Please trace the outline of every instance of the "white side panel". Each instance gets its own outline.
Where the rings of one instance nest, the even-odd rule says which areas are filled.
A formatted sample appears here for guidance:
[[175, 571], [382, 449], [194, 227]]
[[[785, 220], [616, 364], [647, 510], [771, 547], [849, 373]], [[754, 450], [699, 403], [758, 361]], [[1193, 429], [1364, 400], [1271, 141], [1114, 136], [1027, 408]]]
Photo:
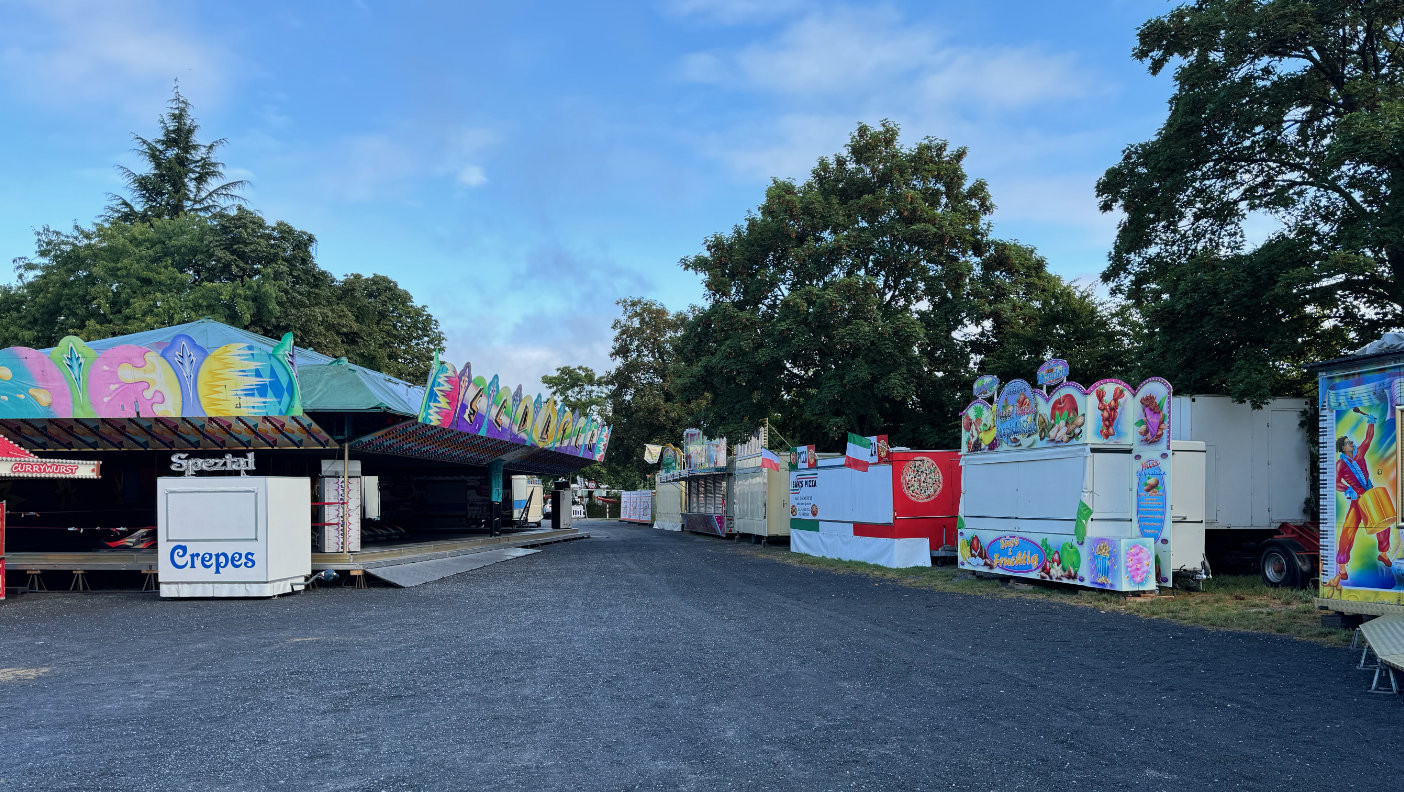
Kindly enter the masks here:
[[1300, 426], [1301, 414], [1308, 406], [1304, 399], [1275, 399], [1259, 411], [1224, 396], [1176, 396], [1173, 405], [1172, 438], [1178, 440], [1195, 440], [1205, 443], [1205, 512], [1207, 529], [1240, 528], [1270, 528], [1285, 520], [1300, 519], [1311, 485], [1306, 476], [1310, 449], [1307, 431]]
[[682, 531], [682, 513], [685, 483], [680, 481], [657, 483], [653, 505], [655, 510], [654, 517], [654, 526], [659, 529], [677, 531]]
[[[1088, 473], [1090, 450], [1086, 444], [1028, 451], [962, 456], [962, 514], [966, 517], [995, 517], [1029, 519], [1075, 519]], [[1124, 476], [1119, 487], [1125, 489]]]
[[734, 530], [739, 533], [754, 535], [766, 535], [766, 488], [767, 478], [765, 469], [753, 467], [743, 469], [738, 467], [734, 479], [735, 502], [734, 507]]
[[1308, 468], [1310, 453], [1314, 450], [1302, 425], [1304, 409], [1270, 407], [1268, 411], [1268, 486], [1267, 521], [1270, 526], [1284, 522], [1300, 522], [1305, 519], [1306, 499], [1311, 483]]
[[888, 539], [847, 536], [840, 534], [809, 531], [794, 531], [791, 535], [790, 547], [793, 552], [841, 560], [858, 561], [894, 568], [920, 566], [930, 566], [929, 544], [926, 539]]
[[[304, 578], [311, 573], [311, 484], [307, 478], [265, 478], [267, 488], [266, 517], [268, 528], [267, 551], [269, 580], [278, 580], [291, 577]], [[359, 549], [359, 524], [358, 520], [356, 542]]]
[[378, 476], [361, 476], [362, 490], [362, 514], [364, 519], [381, 519], [381, 506]]
[[254, 486], [226, 489], [193, 489], [168, 492], [166, 496], [166, 521], [163, 527], [163, 535], [166, 540], [176, 542], [233, 541], [257, 542], [260, 523], [258, 513], [261, 488]]
[[1096, 518], [1107, 520], [1130, 520], [1133, 516], [1134, 502], [1132, 490], [1125, 485], [1130, 478], [1133, 462], [1130, 448], [1112, 450], [1106, 446], [1099, 446], [1091, 454], [1089, 462], [1090, 469], [1085, 487], [1085, 497]]

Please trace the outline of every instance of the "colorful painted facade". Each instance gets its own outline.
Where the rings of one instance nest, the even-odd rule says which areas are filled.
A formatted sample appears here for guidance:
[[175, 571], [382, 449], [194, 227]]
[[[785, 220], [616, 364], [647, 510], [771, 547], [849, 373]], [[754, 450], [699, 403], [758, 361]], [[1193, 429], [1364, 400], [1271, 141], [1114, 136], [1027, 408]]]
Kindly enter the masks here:
[[460, 371], [436, 353], [419, 416], [421, 423], [525, 446], [530, 446], [598, 461], [603, 459], [609, 442], [610, 427], [602, 424], [592, 415], [574, 416], [553, 398], [525, 396], [520, 385], [514, 390], [501, 383], [498, 377], [473, 376], [469, 363]]
[[186, 334], [177, 334], [165, 341], [141, 346], [124, 344], [97, 351], [80, 339], [69, 335], [47, 352], [25, 347], [0, 349], [0, 419], [49, 419], [229, 417], [289, 416], [303, 414], [295, 367], [292, 336], [288, 333], [271, 349], [248, 343], [232, 343], [208, 349]]
[[[1039, 369], [1043, 390], [1014, 379], [988, 400], [988, 388], [961, 413], [963, 469], [966, 484], [959, 529], [958, 558], [962, 568], [1124, 591], [1151, 590], [1171, 583], [1172, 520], [1169, 507], [1171, 491], [1170, 383], [1160, 378], [1149, 378], [1136, 387], [1115, 379], [1099, 380], [1089, 387], [1067, 381], [1067, 362], [1053, 359]], [[1094, 455], [1095, 446], [1109, 446]]]
[[1319, 372], [1321, 533], [1321, 598], [1342, 601], [1342, 610], [1353, 610], [1346, 603], [1404, 607], [1404, 560], [1398, 512], [1401, 457], [1399, 431], [1404, 415], [1404, 353], [1392, 356], [1328, 364]]

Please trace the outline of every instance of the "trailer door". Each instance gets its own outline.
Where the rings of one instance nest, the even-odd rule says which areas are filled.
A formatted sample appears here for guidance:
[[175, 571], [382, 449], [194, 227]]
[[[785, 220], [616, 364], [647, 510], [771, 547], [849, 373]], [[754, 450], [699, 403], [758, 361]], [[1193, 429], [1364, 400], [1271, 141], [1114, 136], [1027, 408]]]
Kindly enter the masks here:
[[1301, 426], [1302, 414], [1301, 409], [1268, 408], [1268, 425], [1267, 485], [1268, 489], [1268, 526], [1275, 526], [1283, 522], [1301, 522], [1304, 518], [1306, 497], [1310, 483], [1308, 477], [1308, 453], [1311, 449], [1305, 431]]

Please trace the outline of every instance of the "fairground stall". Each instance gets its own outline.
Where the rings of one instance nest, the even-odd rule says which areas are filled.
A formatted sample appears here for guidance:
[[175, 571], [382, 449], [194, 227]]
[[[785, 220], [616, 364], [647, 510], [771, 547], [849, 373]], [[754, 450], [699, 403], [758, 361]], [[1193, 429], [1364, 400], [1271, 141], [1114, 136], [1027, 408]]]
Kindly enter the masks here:
[[734, 529], [727, 507], [730, 500], [730, 479], [728, 475], [727, 438], [709, 439], [702, 436], [701, 430], [689, 429], [685, 433], [682, 451], [682, 468], [671, 472], [660, 472], [657, 479], [658, 485], [681, 483], [683, 502], [681, 517], [683, 530], [725, 537], [731, 535]]
[[927, 566], [933, 557], [955, 556], [957, 512], [961, 480], [957, 452], [889, 449], [886, 435], [850, 439], [849, 451], [843, 455], [816, 454], [814, 446], [792, 449], [790, 479], [791, 547], [792, 551], [844, 560], [866, 561], [887, 566]]
[[620, 494], [620, 521], [641, 524], [652, 524], [652, 505], [654, 492], [650, 490], [643, 490], [639, 491], [625, 491]]
[[1404, 416], [1404, 334], [1392, 333], [1346, 357], [1318, 364], [1320, 467], [1320, 605], [1339, 612], [1366, 614], [1404, 613], [1404, 560], [1399, 521], [1401, 446], [1398, 433]]
[[646, 457], [647, 461], [660, 463], [659, 472], [654, 476], [655, 486], [653, 504], [653, 524], [656, 529], [674, 531], [683, 531], [683, 513], [685, 506], [685, 482], [674, 476], [685, 467], [682, 451], [671, 445], [664, 445], [649, 449], [652, 458]]
[[790, 527], [788, 473], [782, 472], [779, 456], [768, 449], [769, 426], [762, 426], [745, 442], [735, 447], [732, 469], [734, 498], [731, 510], [734, 531], [740, 535], [748, 535], [763, 543], [774, 537], [790, 536]]
[[1158, 585], [1171, 585], [1174, 572], [1203, 577], [1204, 444], [1170, 439], [1171, 385], [1156, 377], [1133, 387], [1117, 379], [1101, 380], [1086, 388], [1067, 380], [1067, 362], [1053, 359], [1039, 369], [1040, 389], [1016, 379], [1000, 388], [995, 377], [981, 377], [975, 385], [975, 399], [961, 415], [963, 489], [958, 536], [960, 564], [965, 569], [1123, 591], [1155, 591]]
[[[100, 478], [100, 463], [91, 461], [56, 459], [41, 459], [0, 435], [0, 481], [11, 479], [44, 479], [71, 480]], [[0, 600], [5, 599], [6, 574], [5, 547], [6, 503], [0, 500]]]
[[[55, 452], [87, 462], [102, 461], [102, 481], [65, 483], [1, 481], [11, 517], [9, 556], [37, 573], [155, 572], [171, 553], [197, 553], [202, 568], [208, 554], [218, 581], [263, 578], [269, 550], [240, 555], [240, 565], [215, 563], [221, 549], [210, 543], [237, 539], [248, 520], [226, 526], [232, 535], [200, 538], [174, 523], [160, 524], [157, 495], [162, 478], [268, 477], [297, 479], [311, 498], [302, 531], [312, 551], [311, 566], [392, 578], [392, 570], [428, 553], [451, 554], [512, 542], [512, 497], [503, 487], [505, 473], [562, 476], [602, 458], [610, 431], [589, 416], [573, 416], [550, 399], [527, 396], [434, 359], [427, 389], [293, 345], [290, 334], [277, 341], [208, 320], [93, 342], [67, 337], [52, 350], [0, 349], [0, 367], [11, 376], [0, 380], [0, 434], [40, 455]], [[220, 512], [222, 496], [210, 491], [183, 501], [175, 513], [185, 525]]]

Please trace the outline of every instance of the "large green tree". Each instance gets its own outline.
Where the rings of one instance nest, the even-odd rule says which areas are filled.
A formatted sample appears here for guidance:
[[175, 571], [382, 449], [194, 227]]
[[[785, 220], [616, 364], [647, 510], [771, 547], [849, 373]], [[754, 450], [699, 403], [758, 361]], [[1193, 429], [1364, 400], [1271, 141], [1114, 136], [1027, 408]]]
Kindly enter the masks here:
[[19, 283], [0, 287], [0, 344], [45, 347], [70, 334], [89, 339], [138, 332], [207, 317], [272, 337], [291, 330], [298, 344], [418, 383], [425, 377], [435, 349], [443, 348], [443, 335], [431, 314], [391, 279], [383, 275], [335, 277], [318, 266], [312, 253], [316, 238], [285, 223], [268, 224], [254, 212], [239, 208], [233, 212], [152, 219], [138, 223], [105, 222], [66, 233], [47, 228], [38, 233], [36, 256], [16, 259]]
[[705, 253], [683, 260], [683, 267], [703, 275], [706, 304], [690, 321], [680, 341], [680, 358], [686, 363], [679, 385], [682, 396], [701, 402], [700, 423], [711, 433], [743, 438], [768, 417], [792, 440], [833, 445], [849, 431], [885, 432], [907, 444], [952, 444], [961, 395], [969, 381], [969, 354], [956, 332], [970, 321], [969, 281], [977, 259], [988, 248], [988, 217], [994, 207], [983, 180], [969, 180], [964, 169], [965, 150], [930, 137], [904, 148], [896, 124], [885, 122], [876, 127], [859, 125], [842, 153], [821, 159], [804, 183], [774, 180], [758, 209], [730, 232], [708, 238]]
[[562, 405], [576, 415], [587, 414], [606, 415], [608, 399], [606, 377], [600, 375], [588, 366], [577, 365], [575, 366], [558, 366], [554, 373], [542, 376], [542, 381], [547, 387], [551, 395]]
[[1255, 402], [1280, 391], [1298, 391], [1306, 385], [1296, 367], [1305, 360], [1329, 356], [1399, 324], [1404, 303], [1404, 31], [1404, 4], [1394, 0], [1204, 0], [1179, 6], [1141, 26], [1135, 54], [1155, 75], [1173, 65], [1175, 89], [1166, 120], [1152, 140], [1130, 146], [1097, 185], [1103, 211], [1124, 211], [1104, 279], [1145, 313], [1151, 326], [1149, 356], [1188, 367], [1174, 373], [1197, 388], [1216, 388]]

